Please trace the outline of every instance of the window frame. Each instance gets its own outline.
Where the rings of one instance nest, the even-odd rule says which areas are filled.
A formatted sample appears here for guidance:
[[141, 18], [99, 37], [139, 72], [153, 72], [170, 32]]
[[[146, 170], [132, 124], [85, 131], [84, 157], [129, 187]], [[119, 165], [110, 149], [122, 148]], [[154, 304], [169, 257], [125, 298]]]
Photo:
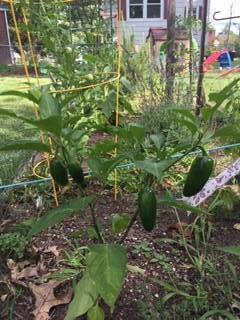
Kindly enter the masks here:
[[[130, 15], [130, 0], [125, 0], [127, 4], [127, 20], [132, 21], [153, 21], [164, 20], [164, 0], [160, 0], [160, 4], [159, 2], [161, 12], [160, 13], [160, 17], [158, 18], [147, 18], [147, 9], [148, 5], [158, 5], [158, 3], [154, 3], [148, 4], [148, 0], [143, 0], [143, 5], [142, 3], [143, 9], [143, 17], [141, 18], [131, 18]], [[141, 4], [138, 5], [141, 6]]]

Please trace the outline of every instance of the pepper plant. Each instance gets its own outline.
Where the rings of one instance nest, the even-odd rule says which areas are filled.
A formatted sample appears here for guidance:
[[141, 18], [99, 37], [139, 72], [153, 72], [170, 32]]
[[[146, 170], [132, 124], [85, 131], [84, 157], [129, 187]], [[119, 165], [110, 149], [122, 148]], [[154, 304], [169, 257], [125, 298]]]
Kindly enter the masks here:
[[[52, 210], [35, 221], [31, 226], [28, 236], [29, 240], [41, 232], [62, 222], [66, 219], [77, 214], [81, 217], [84, 211], [90, 216], [97, 238], [97, 243], [89, 247], [86, 258], [86, 265], [81, 277], [74, 290], [74, 296], [65, 319], [72, 320], [87, 313], [89, 320], [104, 319], [104, 314], [101, 304], [103, 300], [109, 307], [112, 313], [123, 284], [126, 270], [137, 270], [132, 266], [127, 265], [127, 254], [124, 246], [124, 242], [139, 215], [145, 230], [149, 232], [154, 229], [157, 216], [157, 202], [197, 213], [199, 211], [181, 202], [166, 198], [158, 199], [156, 190], [163, 180], [166, 172], [174, 172], [174, 166], [187, 156], [194, 151], [198, 151], [203, 155], [193, 162], [184, 190], [187, 196], [197, 194], [207, 181], [212, 171], [212, 162], [203, 147], [211, 137], [218, 137], [214, 133], [202, 127], [200, 119], [195, 118], [190, 111], [183, 109], [174, 109], [170, 111], [181, 115], [181, 119], [177, 119], [189, 130], [189, 135], [185, 141], [172, 148], [166, 147], [164, 137], [161, 132], [154, 134], [148, 133], [147, 129], [137, 123], [130, 123], [123, 127], [113, 127], [108, 124], [92, 127], [89, 123], [81, 122], [81, 118], [72, 116], [66, 118], [65, 114], [70, 112], [66, 105], [75, 98], [71, 95], [64, 100], [59, 95], [49, 93], [49, 86], [40, 88], [33, 88], [26, 93], [15, 91], [1, 93], [6, 95], [13, 94], [28, 99], [36, 104], [40, 119], [35, 120], [22, 117], [4, 109], [0, 109], [0, 115], [16, 118], [35, 128], [45, 134], [44, 142], [36, 141], [20, 141], [0, 147], [1, 151], [24, 149], [49, 153], [52, 159], [50, 165], [50, 173], [57, 184], [62, 185], [69, 184], [69, 174], [73, 179], [73, 183], [78, 186], [79, 196]], [[112, 220], [112, 236], [109, 241], [105, 240], [105, 230], [100, 229], [97, 216], [96, 203], [101, 196], [101, 192], [92, 194], [85, 182], [85, 175], [82, 168], [82, 160], [88, 156], [88, 165], [92, 175], [99, 181], [104, 189], [107, 183], [109, 175], [123, 163], [130, 165], [134, 165], [139, 174], [139, 188], [135, 211], [132, 216], [124, 215], [115, 215]], [[83, 137], [86, 135], [90, 136], [93, 130], [108, 133], [112, 139], [96, 143], [87, 148]], [[212, 109], [207, 111], [203, 114], [205, 123], [211, 120], [213, 113], [217, 109], [217, 105]], [[47, 137], [51, 137], [53, 142], [50, 146]], [[117, 155], [113, 157], [108, 154], [114, 154], [117, 150]]]

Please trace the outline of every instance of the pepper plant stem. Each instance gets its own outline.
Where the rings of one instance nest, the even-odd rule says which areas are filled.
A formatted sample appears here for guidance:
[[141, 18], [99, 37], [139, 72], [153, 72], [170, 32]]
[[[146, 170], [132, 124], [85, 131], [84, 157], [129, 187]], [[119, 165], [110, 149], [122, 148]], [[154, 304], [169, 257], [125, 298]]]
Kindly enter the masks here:
[[118, 243], [121, 244], [124, 242], [128, 235], [132, 227], [136, 220], [139, 213], [138, 214], [138, 210], [136, 210], [136, 211], [129, 223], [127, 228], [124, 233], [120, 239]]

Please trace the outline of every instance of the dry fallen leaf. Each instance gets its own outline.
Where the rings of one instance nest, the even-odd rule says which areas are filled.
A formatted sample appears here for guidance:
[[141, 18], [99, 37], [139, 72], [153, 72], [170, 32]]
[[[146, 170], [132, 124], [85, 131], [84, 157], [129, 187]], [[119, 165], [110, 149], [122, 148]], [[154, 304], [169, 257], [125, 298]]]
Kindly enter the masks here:
[[7, 262], [7, 264], [9, 268], [11, 271], [11, 279], [12, 281], [16, 281], [33, 277], [38, 277], [38, 273], [37, 268], [36, 266], [31, 266], [29, 261], [25, 261], [17, 263], [11, 259], [10, 258]]
[[170, 226], [167, 230], [167, 234], [171, 237], [173, 238], [177, 238], [180, 235], [190, 240], [192, 237], [193, 236], [191, 226], [188, 224], [184, 222], [179, 223], [175, 223], [175, 224]]
[[47, 253], [53, 253], [57, 258], [60, 254], [58, 250], [57, 247], [57, 246], [51, 246], [47, 248], [42, 252]]
[[52, 280], [47, 283], [42, 284], [37, 286], [38, 285], [30, 285], [29, 287], [32, 291], [35, 296], [36, 299], [35, 306], [36, 307], [33, 313], [35, 317], [35, 320], [48, 320], [49, 318], [49, 312], [52, 307], [62, 304], [66, 304], [70, 302], [72, 293], [71, 290], [70, 290], [61, 297], [56, 298], [54, 294], [54, 289], [58, 287], [59, 285], [63, 283], [64, 282], [53, 280]]
[[6, 227], [8, 225], [13, 223], [13, 221], [9, 219], [6, 219], [8, 220], [3, 220], [5, 221], [1, 222], [0, 230], [1, 232], [4, 231], [4, 227]]
[[234, 225], [233, 228], [239, 231], [240, 231], [240, 223], [238, 223]]

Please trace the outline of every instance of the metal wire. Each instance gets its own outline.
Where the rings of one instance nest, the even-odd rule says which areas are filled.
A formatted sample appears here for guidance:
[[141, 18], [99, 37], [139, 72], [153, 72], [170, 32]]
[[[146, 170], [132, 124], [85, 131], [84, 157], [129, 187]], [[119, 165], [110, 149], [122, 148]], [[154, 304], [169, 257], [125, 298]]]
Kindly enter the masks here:
[[[7, 190], [23, 188], [29, 186], [37, 185], [49, 182], [53, 179], [49, 178], [44, 178], [44, 179], [28, 181], [11, 184], [3, 185], [0, 186], [0, 190]], [[217, 152], [231, 149], [240, 148], [240, 143], [235, 143], [237, 144], [233, 144], [222, 146], [217, 147], [207, 150], [208, 153], [212, 154], [217, 153]], [[134, 163], [128, 163], [117, 166], [117, 169], [129, 169], [134, 167]], [[196, 151], [191, 153], [187, 156], [191, 156], [196, 155], [200, 153], [200, 151]], [[83, 176], [91, 176], [91, 171], [86, 171]], [[178, 158], [182, 155], [180, 154], [173, 157], [171, 158]]]

